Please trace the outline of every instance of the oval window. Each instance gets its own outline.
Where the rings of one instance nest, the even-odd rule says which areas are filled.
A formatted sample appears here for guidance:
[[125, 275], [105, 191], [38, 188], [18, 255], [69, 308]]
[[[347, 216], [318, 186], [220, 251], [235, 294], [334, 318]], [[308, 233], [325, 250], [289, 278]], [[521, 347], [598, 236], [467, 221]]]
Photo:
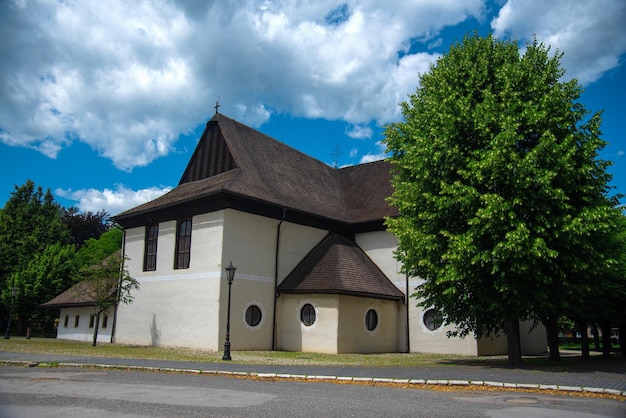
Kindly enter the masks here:
[[262, 313], [259, 307], [255, 305], [252, 305], [247, 308], [245, 316], [246, 322], [248, 325], [254, 327], [258, 325], [261, 321], [262, 317]]
[[373, 309], [369, 309], [366, 314], [365, 321], [366, 327], [368, 331], [372, 331], [375, 330], [378, 324], [378, 317], [377, 312]]
[[429, 330], [433, 331], [441, 327], [443, 323], [443, 316], [438, 310], [434, 309], [430, 309], [424, 313], [423, 320], [424, 324]]
[[316, 318], [316, 314], [315, 309], [312, 304], [307, 304], [302, 307], [301, 312], [301, 322], [306, 326], [310, 326], [315, 323]]

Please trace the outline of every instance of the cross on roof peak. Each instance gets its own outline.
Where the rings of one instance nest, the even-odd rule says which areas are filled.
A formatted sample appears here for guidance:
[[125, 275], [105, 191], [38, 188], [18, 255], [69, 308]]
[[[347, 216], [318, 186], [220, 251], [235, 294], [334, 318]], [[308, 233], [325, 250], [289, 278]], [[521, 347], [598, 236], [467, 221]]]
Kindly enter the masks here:
[[218, 110], [220, 106], [219, 102], [219, 98], [216, 102], [215, 107], [214, 105], [215, 113], [215, 114], [219, 113]]

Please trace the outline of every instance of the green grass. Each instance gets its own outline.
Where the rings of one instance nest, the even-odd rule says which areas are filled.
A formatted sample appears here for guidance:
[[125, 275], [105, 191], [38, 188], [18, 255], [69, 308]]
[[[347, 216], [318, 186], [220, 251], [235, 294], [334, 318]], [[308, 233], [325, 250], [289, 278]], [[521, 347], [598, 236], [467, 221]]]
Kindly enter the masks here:
[[[433, 354], [403, 353], [365, 354], [324, 354], [280, 351], [234, 351], [232, 353], [233, 363], [245, 364], [280, 365], [362, 366], [373, 367], [447, 367], [460, 365], [482, 367], [507, 367], [507, 356], [476, 357]], [[90, 343], [44, 338], [33, 338], [13, 337], [8, 340], [0, 340], [0, 351], [102, 358], [123, 358], [186, 361], [209, 363], [221, 363], [222, 352], [181, 348], [152, 347], [115, 344], [102, 344], [92, 347]], [[626, 361], [623, 357], [616, 355], [608, 361], [594, 355], [591, 360], [584, 361], [577, 355], [570, 355], [557, 364], [551, 363], [546, 356], [524, 358], [525, 368], [549, 371], [587, 371], [591, 370], [626, 371]]]

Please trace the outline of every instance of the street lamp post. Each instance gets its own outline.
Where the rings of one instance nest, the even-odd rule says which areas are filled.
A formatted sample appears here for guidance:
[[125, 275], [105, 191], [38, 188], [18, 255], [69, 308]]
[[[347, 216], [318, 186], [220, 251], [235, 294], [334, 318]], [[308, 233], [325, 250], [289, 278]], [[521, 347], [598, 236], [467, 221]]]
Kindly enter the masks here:
[[226, 338], [224, 346], [224, 354], [221, 360], [227, 361], [231, 361], [230, 348], [230, 321], [231, 299], [231, 289], [236, 267], [233, 266], [231, 261], [228, 267], [225, 268], [226, 272], [226, 276], [228, 284], [228, 300], [227, 317], [226, 334]]
[[11, 298], [10, 311], [8, 319], [7, 327], [4, 339], [10, 339], [10, 333], [11, 321], [13, 313], [14, 303], [14, 299], [17, 293], [17, 288], [13, 287], [11, 291]]

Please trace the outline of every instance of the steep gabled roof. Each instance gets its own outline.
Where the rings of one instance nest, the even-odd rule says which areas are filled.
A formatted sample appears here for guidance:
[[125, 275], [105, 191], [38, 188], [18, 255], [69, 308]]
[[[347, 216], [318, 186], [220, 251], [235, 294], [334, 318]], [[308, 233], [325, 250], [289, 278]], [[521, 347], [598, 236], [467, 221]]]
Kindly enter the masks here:
[[393, 216], [397, 212], [384, 201], [391, 193], [390, 163], [383, 161], [336, 170], [326, 164], [221, 114], [216, 114], [209, 122], [177, 187], [161, 197], [115, 216], [116, 221], [124, 225], [129, 219], [193, 201], [228, 194], [263, 204], [282, 208], [286, 207], [293, 211], [347, 224], [380, 220], [385, 216]]
[[357, 245], [345, 237], [334, 233], [329, 233], [296, 267], [285, 279], [278, 288], [279, 293], [305, 294], [309, 293], [320, 294], [342, 294], [383, 299], [402, 300], [404, 295], [367, 256]]

